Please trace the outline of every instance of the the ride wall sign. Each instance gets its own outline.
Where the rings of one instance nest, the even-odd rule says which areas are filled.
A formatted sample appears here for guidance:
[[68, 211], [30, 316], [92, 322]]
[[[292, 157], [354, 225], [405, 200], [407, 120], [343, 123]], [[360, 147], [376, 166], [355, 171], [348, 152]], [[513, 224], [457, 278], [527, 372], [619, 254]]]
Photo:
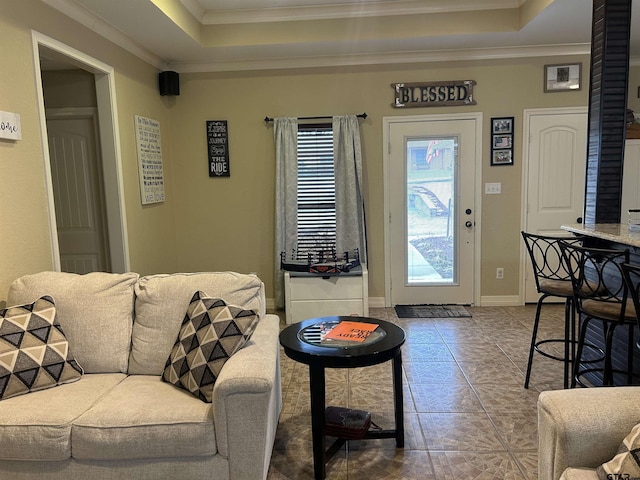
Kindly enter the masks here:
[[230, 177], [229, 155], [228, 134], [227, 120], [219, 120], [217, 121], [206, 121], [208, 158], [209, 168], [209, 177]]
[[475, 105], [476, 103], [473, 97], [473, 86], [477, 83], [473, 80], [464, 80], [462, 81], [452, 81], [417, 83], [403, 83], [391, 84], [395, 92], [393, 107], [397, 108], [451, 106]]

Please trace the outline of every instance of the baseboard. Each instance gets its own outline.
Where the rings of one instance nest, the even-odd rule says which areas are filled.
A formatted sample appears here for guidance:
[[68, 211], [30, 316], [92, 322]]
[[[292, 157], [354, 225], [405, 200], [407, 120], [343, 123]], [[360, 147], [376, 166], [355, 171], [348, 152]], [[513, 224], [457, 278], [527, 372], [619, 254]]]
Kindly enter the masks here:
[[519, 295], [506, 295], [504, 296], [482, 296], [480, 300], [480, 306], [519, 306], [523, 305]]
[[[519, 306], [523, 305], [519, 296], [515, 295], [510, 296], [482, 296], [480, 306]], [[369, 308], [385, 308], [385, 297], [369, 297]], [[275, 310], [275, 298], [266, 298], [266, 310]]]

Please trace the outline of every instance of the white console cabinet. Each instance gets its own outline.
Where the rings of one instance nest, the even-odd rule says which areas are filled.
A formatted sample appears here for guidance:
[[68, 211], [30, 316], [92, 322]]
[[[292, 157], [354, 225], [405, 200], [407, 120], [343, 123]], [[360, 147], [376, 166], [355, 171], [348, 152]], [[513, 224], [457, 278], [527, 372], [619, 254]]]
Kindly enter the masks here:
[[339, 315], [351, 315], [368, 316], [368, 272], [364, 264], [349, 272], [325, 276], [321, 274], [286, 271], [284, 275], [285, 300], [286, 324], [296, 323], [309, 318]]

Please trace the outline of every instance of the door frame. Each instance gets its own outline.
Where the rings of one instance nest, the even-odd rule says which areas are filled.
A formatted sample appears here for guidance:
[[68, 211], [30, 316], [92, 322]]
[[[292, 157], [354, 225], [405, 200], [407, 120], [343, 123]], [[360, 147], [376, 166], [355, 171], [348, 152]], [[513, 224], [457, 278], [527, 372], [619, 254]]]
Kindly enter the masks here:
[[[535, 116], [572, 114], [581, 114], [588, 113], [588, 106], [577, 106], [575, 107], [541, 108], [523, 110], [523, 127], [522, 156], [522, 168], [521, 189], [522, 193], [521, 210], [521, 230], [526, 231], [528, 223], [528, 205], [529, 161], [529, 150], [531, 139], [530, 134], [531, 118]], [[525, 276], [528, 272], [527, 260], [529, 255], [523, 242], [521, 240], [520, 247], [519, 305], [525, 305]]]
[[[115, 96], [114, 68], [84, 53], [36, 31], [32, 31], [32, 41], [34, 68], [36, 79], [41, 79], [41, 73], [39, 49], [44, 47], [57, 53], [66, 61], [93, 74], [95, 79], [99, 128], [99, 149], [102, 160], [105, 195], [105, 203], [112, 271], [122, 273], [130, 271], [130, 261], [126, 220], [125, 203], [117, 108]], [[60, 271], [61, 267], [52, 180], [43, 90], [41, 82], [36, 80], [37, 99], [39, 112], [40, 128], [49, 223], [52, 263], [54, 271]]]
[[482, 202], [481, 191], [482, 170], [483, 158], [482, 153], [483, 113], [442, 114], [418, 115], [383, 117], [383, 141], [384, 213], [385, 295], [385, 307], [391, 307], [391, 271], [390, 238], [390, 178], [389, 173], [391, 165], [390, 138], [390, 126], [395, 123], [470, 120], [474, 120], [476, 124], [476, 150], [475, 154], [476, 162], [474, 185], [474, 210], [475, 214], [474, 237], [474, 257], [472, 277], [473, 281], [473, 300], [475, 305], [480, 305], [481, 281], [480, 271], [481, 249]]

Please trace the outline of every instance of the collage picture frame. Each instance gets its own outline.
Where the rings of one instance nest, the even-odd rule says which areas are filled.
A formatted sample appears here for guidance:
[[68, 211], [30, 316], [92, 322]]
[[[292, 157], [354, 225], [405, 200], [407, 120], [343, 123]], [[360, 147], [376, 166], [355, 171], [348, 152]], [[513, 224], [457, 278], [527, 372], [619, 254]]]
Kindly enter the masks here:
[[513, 165], [514, 160], [513, 156], [514, 142], [514, 117], [497, 117], [491, 119], [491, 166]]

